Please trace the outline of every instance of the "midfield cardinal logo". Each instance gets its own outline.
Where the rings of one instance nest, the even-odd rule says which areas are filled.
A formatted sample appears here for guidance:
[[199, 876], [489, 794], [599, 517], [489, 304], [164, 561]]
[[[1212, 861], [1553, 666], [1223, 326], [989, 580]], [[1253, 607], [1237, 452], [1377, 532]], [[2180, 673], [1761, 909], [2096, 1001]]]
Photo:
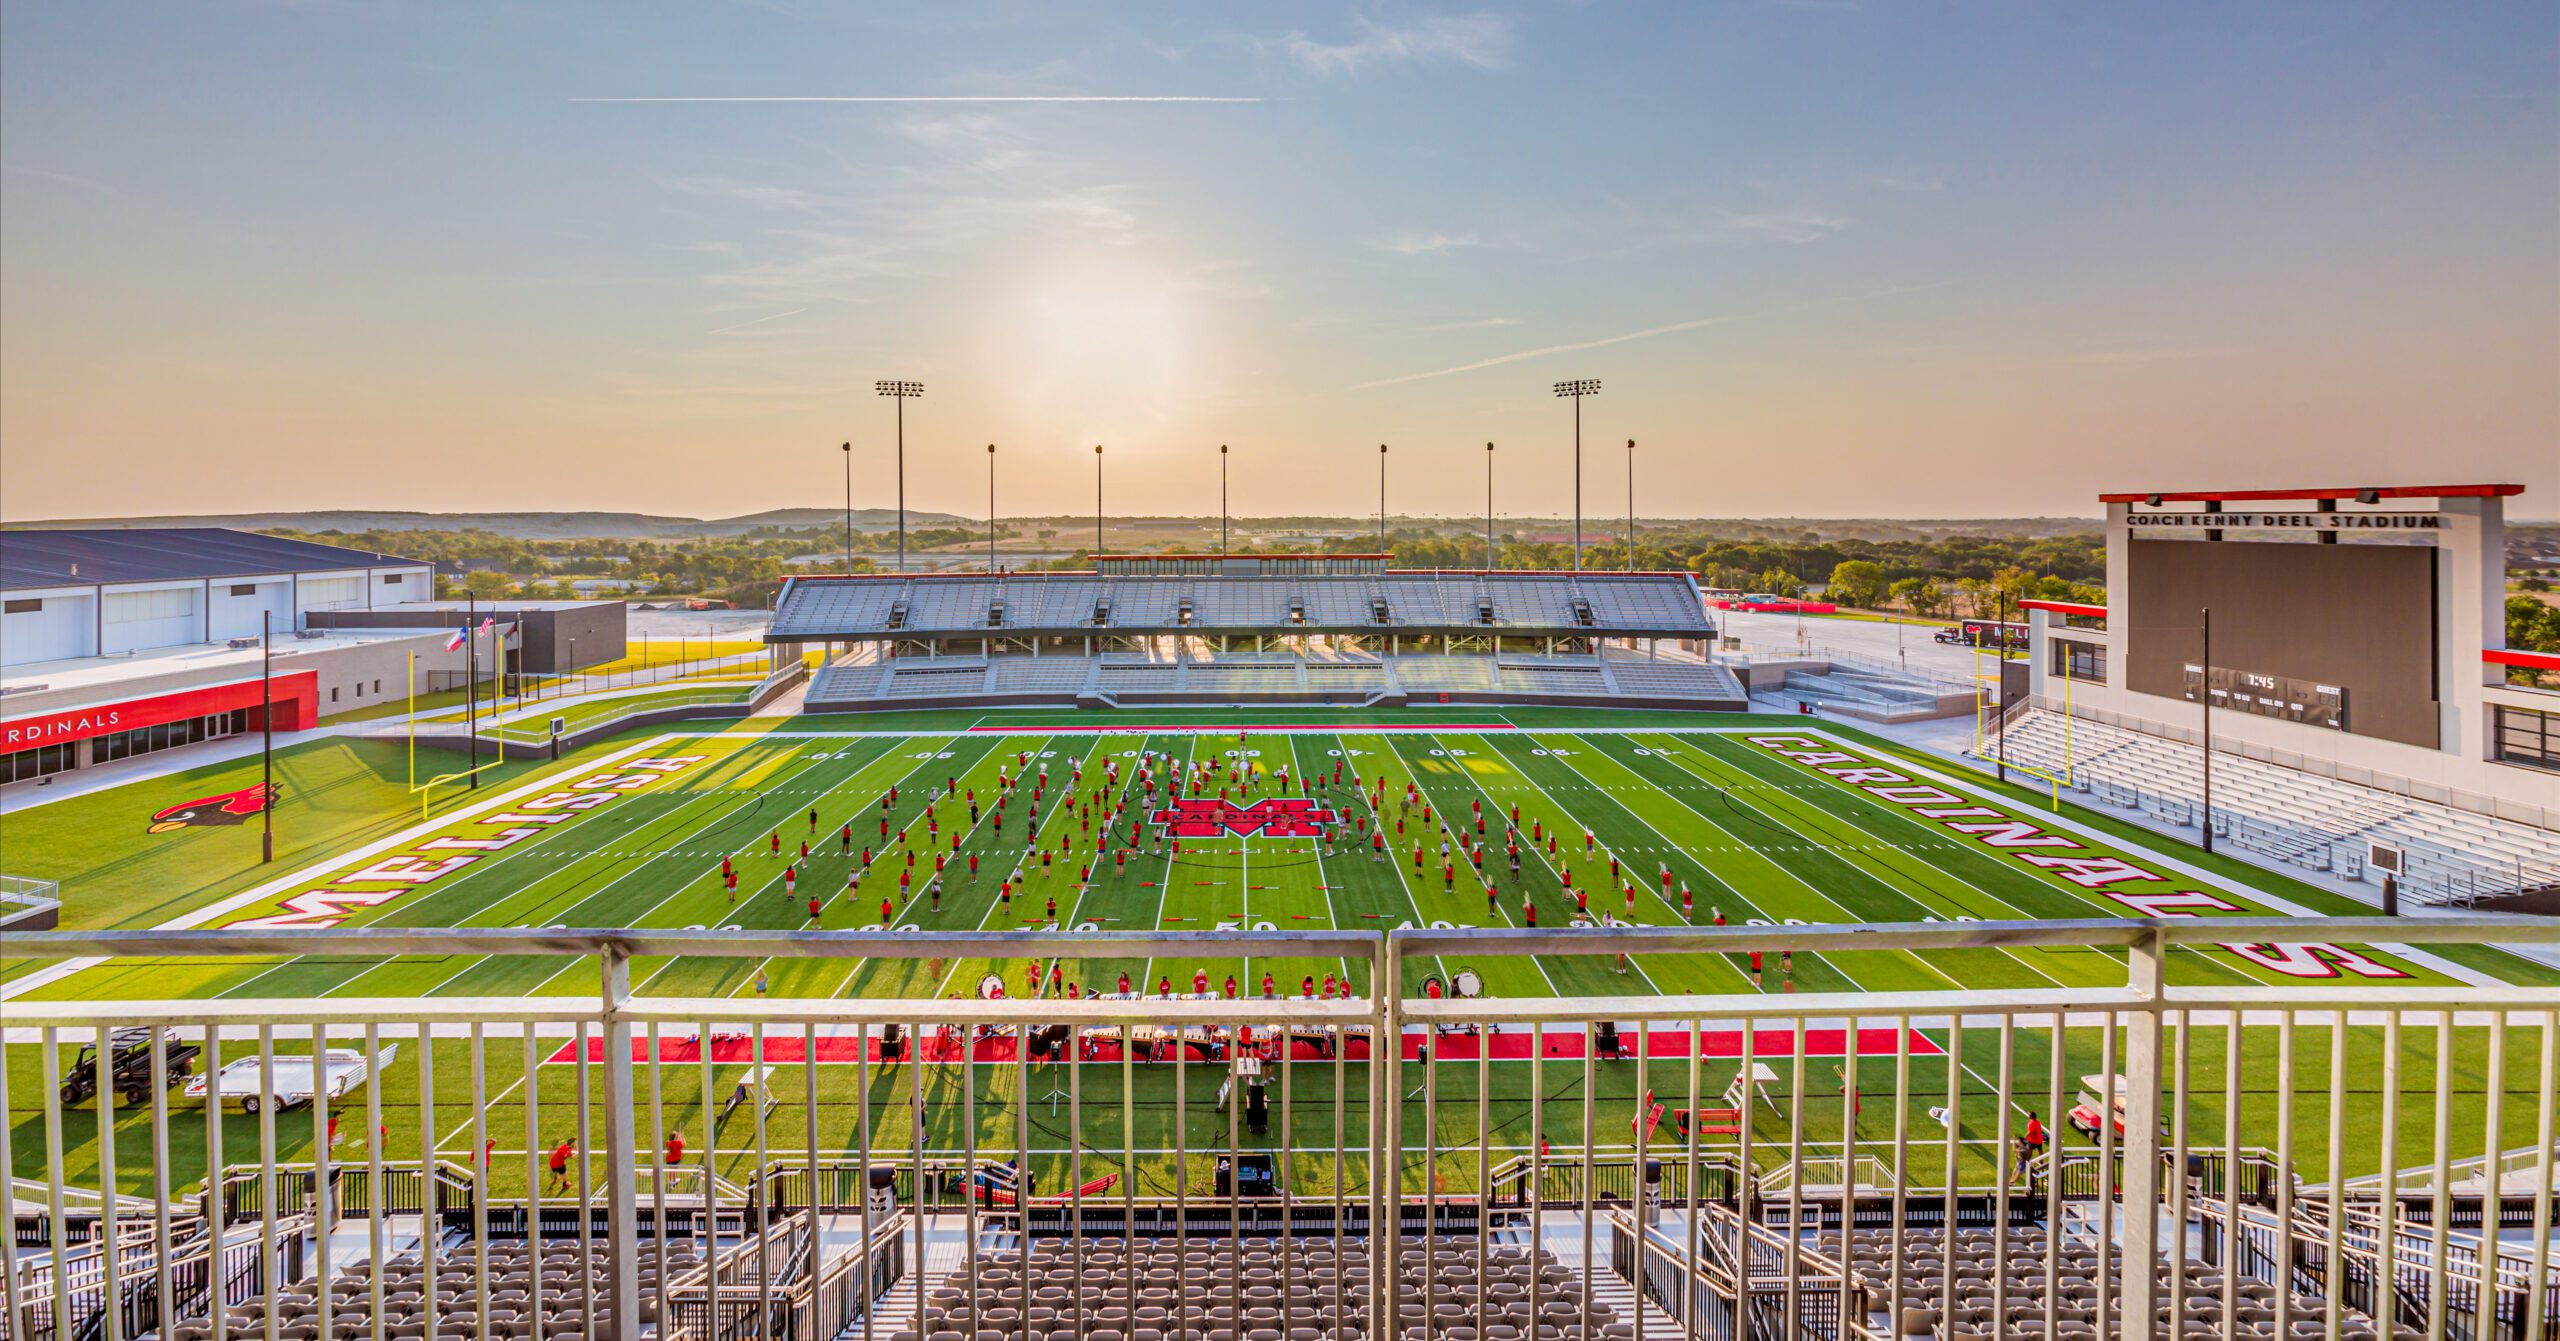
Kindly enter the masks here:
[[1243, 808], [1225, 800], [1185, 798], [1175, 801], [1171, 807], [1155, 811], [1149, 818], [1166, 834], [1176, 837], [1254, 836], [1293, 837], [1321, 837], [1325, 831], [1324, 826], [1341, 822], [1340, 813], [1305, 798], [1265, 798]]
[[265, 810], [271, 799], [268, 787], [262, 783], [246, 788], [201, 798], [166, 808], [151, 815], [148, 832], [159, 833], [190, 826], [236, 825]]

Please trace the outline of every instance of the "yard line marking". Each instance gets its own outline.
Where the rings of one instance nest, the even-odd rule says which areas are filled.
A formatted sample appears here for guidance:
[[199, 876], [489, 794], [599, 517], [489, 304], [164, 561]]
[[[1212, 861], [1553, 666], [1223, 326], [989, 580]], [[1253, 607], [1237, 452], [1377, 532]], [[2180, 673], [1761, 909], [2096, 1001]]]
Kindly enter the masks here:
[[[764, 796], [778, 793], [782, 789], [778, 786], [772, 789], [758, 789], [736, 799], [732, 804], [708, 821], [695, 825], [689, 832], [697, 834], [734, 816]], [[592, 893], [581, 898], [563, 913], [563, 917], [590, 902], [604, 896], [624, 881], [654, 868], [658, 862], [649, 858]], [[418, 993], [421, 997], [434, 995], [466, 974], [486, 966], [494, 956], [479, 956]], [[537, 995], [552, 982], [588, 962], [583, 956], [570, 960], [522, 994], [529, 997]], [[820, 764], [833, 761], [825, 757], [812, 757], [791, 772], [784, 781], [802, 777], [816, 769]], [[644, 918], [689, 889], [693, 880], [680, 881], [676, 891], [663, 898], [640, 916]], [[857, 775], [885, 757], [885, 753], [864, 762], [857, 770]], [[624, 927], [638, 926], [638, 919], [626, 918], [621, 920]], [[678, 810], [660, 818], [669, 818], [692, 805], [691, 800]], [[697, 801], [717, 796], [717, 791], [693, 798]], [[769, 888], [774, 880], [769, 880], [758, 889]], [[392, 965], [382, 965], [377, 968], [386, 968]]]
[[[1849, 910], [1832, 899], [1781, 863], [1770, 859], [1763, 855], [1760, 859], [1772, 868], [1779, 871], [1814, 895], [1816, 900], [1837, 910], [1846, 922], [1854, 923], [1860, 920], [1850, 914]], [[1668, 841], [1668, 836], [1630, 806], [1619, 800], [1612, 794], [1609, 799], [1615, 807], [1658, 836], [1663, 837]], [[1735, 889], [1737, 897], [1748, 907], [1760, 912], [1771, 921], [1772, 925], [1784, 925], [1783, 919], [1772, 910], [1759, 908], [1757, 902], [1741, 895], [1738, 887], [1726, 882], [1728, 888]], [[1868, 990], [1837, 964], [1836, 960], [1813, 952], [1811, 957], [1817, 961], [1825, 964], [1840, 975], [1844, 980], [1856, 986], [1861, 990]], [[1684, 806], [1714, 827], [1741, 842], [1748, 842], [1717, 821], [1683, 802]], [[1924, 958], [1913, 954], [1910, 958], [1924, 965], [1932, 972], [1952, 985], [1957, 985], [1955, 979]], [[1560, 756], [1569, 770], [1589, 781], [1589, 776], [1571, 762], [1571, 755]], [[1526, 770], [1515, 766], [1515, 770], [1544, 796], [1546, 790], [1526, 774]], [[1496, 748], [1496, 756], [1505, 758], [1508, 764], [1510, 759]], [[1666, 908], [1671, 908], [1667, 900], [1661, 900]], [[1655, 896], [1659, 901], [1662, 897], [1655, 890]], [[1486, 742], [1488, 748], [1493, 748], [1490, 740]], [[1586, 826], [1585, 832], [1594, 832]], [[1583, 822], [1575, 820], [1578, 825]], [[1569, 810], [1566, 814], [1571, 817]], [[1550, 758], [1557, 758], [1551, 754]]]
[[[478, 864], [463, 873], [450, 884], [428, 889], [419, 898], [379, 910], [380, 916], [364, 918], [362, 925], [377, 925], [393, 914], [430, 908], [450, 900], [472, 876], [511, 868], [501, 860]], [[465, 913], [459, 921], [443, 925], [472, 926], [472, 919], [511, 902], [568, 872], [564, 870], [546, 873], [499, 895], [496, 901]], [[297, 955], [286, 958], [215, 994], [216, 999], [239, 996], [254, 982], [308, 960], [310, 956]], [[343, 982], [332, 984], [323, 991], [323, 996], [355, 996], [347, 989], [374, 973], [403, 966], [401, 956], [368, 966]], [[696, 792], [662, 813], [639, 820], [639, 828], [652, 828], [701, 802], [721, 796], [719, 791]], [[569, 853], [545, 851], [544, 856], [582, 862], [599, 854], [592, 848]], [[559, 833], [584, 831], [574, 820], [544, 831], [534, 841]], [[436, 983], [437, 987], [486, 960], [489, 956], [476, 956], [462, 969]], [[737, 751], [722, 763], [735, 761], [743, 751]], [[608, 818], [612, 812], [594, 812], [598, 818]], [[636, 867], [613, 883], [643, 869]], [[412, 966], [417, 957], [407, 957]]]
[[[2059, 980], [2044, 972], [2014, 952], [2003, 947], [2000, 952], [2011, 959], [2036, 977], [2048, 983], [2058, 987], [2064, 985]], [[1745, 800], [1742, 804], [1754, 812], [1763, 815], [1772, 823], [1790, 832], [1803, 834], [1802, 828], [1774, 812], [1765, 810]], [[1915, 896], [1896, 889], [1872, 872], [1853, 866], [1863, 876], [1879, 887], [1920, 906], [1927, 906], [1923, 900]], [[1641, 774], [1631, 766], [1606, 751], [1594, 751], [1599, 757], [1609, 758], [1611, 762], [1631, 775], [1641, 778]], [[1661, 757], [1669, 759], [1671, 763], [1694, 776], [1704, 777], [1696, 769], [1690, 768], [1680, 759], [1667, 756], [1658, 755], [1654, 757]], [[1708, 818], [1707, 813], [1685, 799], [1675, 798], [1680, 800], [1682, 806], [1703, 818]], [[1811, 845], [1801, 845], [1798, 849], [1810, 852], [1818, 852], [1823, 851], [1822, 847]], [[1812, 888], [1809, 882], [1805, 881], [1791, 870], [1787, 873], [1793, 878], [1797, 879], [1798, 883], [1805, 884], [1808, 889]], [[1825, 897], [1841, 910], [1843, 914], [1849, 914], [1849, 910], [1835, 899], [1829, 899]], [[1953, 876], [1953, 872], [1941, 872], [1950, 876], [1971, 887], [1970, 882], [1963, 881], [1961, 877]], [[2006, 901], [1997, 899], [1996, 896], [1989, 896], [1986, 891], [1986, 897], [1993, 897], [1994, 901], [2007, 907]], [[1852, 921], [1863, 920], [1852, 916]], [[2012, 912], [2018, 911], [2012, 905]], [[1946, 976], [1942, 970], [1940, 970], [1942, 976]]]
[[[1402, 754], [1390, 737], [1388, 741], [1390, 755], [1408, 770], [1416, 786], [1421, 787], [1421, 770]], [[1551, 995], [1561, 997], [1565, 995], [1557, 985], [1543, 963], [1535, 956], [1529, 956], [1530, 961], [1537, 969], [1541, 978], [1546, 981]], [[1659, 994], [1661, 989], [1643, 969], [1631, 957], [1628, 962], [1646, 982], [1647, 986]], [[1518, 926], [1506, 908], [1497, 907], [1497, 911], [1507, 925]], [[1490, 802], [1492, 796], [1470, 777], [1466, 781]], [[1447, 748], [1444, 738], [1435, 733], [1431, 738], [1436, 741], [1443, 741], [1442, 748]], [[1422, 918], [1416, 897], [1417, 920], [1428, 920]], [[1485, 883], [1480, 870], [1477, 877], [1480, 884]], [[1443, 976], [1446, 981], [1446, 967], [1443, 963]], [[1465, 771], [1462, 765], [1457, 770], [1463, 775]], [[1449, 812], [1443, 807], [1444, 820]], [[1399, 873], [1401, 877], [1401, 863], [1397, 862]], [[1435, 963], [1440, 963], [1439, 958], [1435, 956]], [[1447, 831], [1444, 823], [1443, 832]]]
[[[618, 764], [623, 760], [679, 738], [663, 734], [590, 762], [547, 771], [516, 789], [404, 829], [346, 852], [330, 854], [293, 872], [157, 925], [152, 930], [189, 930], [292, 890], [295, 886], [320, 879], [386, 851], [435, 835], [445, 826], [505, 806], [559, 784], [560, 778]], [[108, 957], [96, 956], [70, 960], [20, 976], [0, 988], [0, 1000], [7, 1000], [108, 962]]]

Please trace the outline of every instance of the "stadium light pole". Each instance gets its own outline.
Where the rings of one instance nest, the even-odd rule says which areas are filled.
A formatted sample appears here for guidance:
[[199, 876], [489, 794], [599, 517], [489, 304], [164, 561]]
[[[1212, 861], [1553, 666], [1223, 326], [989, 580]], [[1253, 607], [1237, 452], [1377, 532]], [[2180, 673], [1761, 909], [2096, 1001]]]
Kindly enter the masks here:
[[1382, 443], [1379, 447], [1379, 551], [1383, 556], [1387, 551], [1387, 513], [1386, 509], [1387, 467], [1386, 461], [1388, 446]]
[[990, 442], [987, 446], [989, 513], [988, 526], [989, 570], [992, 575], [996, 570], [996, 498], [995, 465], [996, 445]]
[[1097, 573], [1099, 570], [1099, 558], [1103, 550], [1104, 521], [1103, 498], [1103, 445], [1097, 443], [1094, 447], [1096, 466], [1096, 532], [1093, 552]]
[[1573, 549], [1574, 571], [1578, 574], [1582, 567], [1582, 539], [1581, 402], [1584, 397], [1600, 392], [1601, 384], [1598, 379], [1575, 379], [1554, 383], [1554, 395], [1573, 399], [1574, 406], [1574, 455], [1573, 475], [1574, 521]]
[[262, 781], [261, 785], [262, 849], [262, 864], [271, 864], [273, 860], [273, 814], [276, 803], [272, 777], [273, 713], [272, 672], [272, 609], [262, 611]]
[[898, 565], [900, 572], [906, 571], [906, 518], [904, 493], [903, 420], [904, 399], [920, 397], [924, 390], [920, 382], [901, 380], [880, 380], [876, 382], [877, 394], [893, 398], [897, 406], [897, 449]]
[[1635, 498], [1633, 486], [1633, 470], [1636, 441], [1630, 438], [1627, 442], [1626, 470], [1628, 515], [1625, 566], [1626, 571], [1632, 573], [1635, 550]]
[[2202, 796], [2203, 812], [2200, 825], [2203, 850], [2209, 854], [2214, 851], [2213, 833], [2211, 826], [2211, 695], [2210, 691], [2211, 655], [2211, 616], [2209, 606], [2200, 608], [2201, 640], [2198, 694], [2201, 707], [2202, 741]]
[[845, 494], [844, 529], [846, 565], [845, 570], [848, 575], [852, 573], [854, 542], [853, 544], [851, 446], [849, 441], [842, 443]]
[[1230, 543], [1229, 536], [1228, 445], [1222, 443], [1219, 448], [1221, 484], [1221, 540], [1219, 551], [1222, 562], [1229, 549]]
[[1995, 625], [1994, 636], [1996, 643], [1995, 718], [1996, 752], [1998, 777], [2001, 782], [2006, 783], [2005, 733], [2006, 703], [2006, 592], [1999, 592], [1995, 600]]
[[1489, 441], [1485, 444], [1486, 454], [1486, 571], [1491, 572], [1495, 566], [1493, 474], [1495, 443]]

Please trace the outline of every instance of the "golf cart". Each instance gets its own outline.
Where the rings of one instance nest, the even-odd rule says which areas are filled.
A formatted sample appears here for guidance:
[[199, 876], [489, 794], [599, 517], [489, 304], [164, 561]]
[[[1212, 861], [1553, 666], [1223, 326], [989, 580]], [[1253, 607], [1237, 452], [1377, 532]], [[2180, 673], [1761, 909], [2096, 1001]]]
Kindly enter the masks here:
[[[138, 1026], [115, 1029], [108, 1034], [111, 1079], [120, 1101], [129, 1106], [141, 1105], [157, 1089], [188, 1080], [201, 1049], [197, 1044], [181, 1040], [171, 1031]], [[98, 1088], [97, 1045], [93, 1042], [83, 1045], [60, 1085], [60, 1098], [66, 1106], [92, 1099]], [[154, 1040], [162, 1040], [161, 1073], [155, 1076], [151, 1051]]]
[[[2100, 1116], [2103, 1111], [2116, 1139], [2121, 1140], [2125, 1134], [2125, 1116], [2130, 1097], [2130, 1084], [2123, 1075], [2107, 1076], [2093, 1074], [2081, 1076], [2081, 1089], [2075, 1097], [2075, 1104], [2066, 1116], [2067, 1124], [2092, 1141], [2098, 1140]], [[2161, 1137], [2167, 1139], [2167, 1125], [2162, 1122]]]

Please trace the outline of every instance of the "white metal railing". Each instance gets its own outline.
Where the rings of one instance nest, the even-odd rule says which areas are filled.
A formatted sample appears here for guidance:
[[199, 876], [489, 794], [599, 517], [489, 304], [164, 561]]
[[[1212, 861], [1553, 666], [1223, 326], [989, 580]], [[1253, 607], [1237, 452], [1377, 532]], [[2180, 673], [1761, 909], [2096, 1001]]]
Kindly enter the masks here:
[[[2475, 1338], [2540, 1336], [2555, 1312], [2550, 1254], [2463, 1253], [2456, 1232], [2497, 1226], [2551, 1241], [2554, 1116], [2560, 1103], [2560, 987], [2420, 986], [2354, 977], [2297, 986], [2169, 985], [2169, 966], [2211, 945], [2286, 945], [2306, 935], [2400, 947], [2560, 941], [2560, 923], [2531, 919], [2242, 919], [1507, 931], [1099, 933], [807, 933], [374, 929], [313, 932], [49, 932], [12, 938], [27, 957], [504, 956], [590, 964], [593, 994], [496, 998], [9, 1002], [0, 1163], [41, 1175], [40, 1203], [0, 1243], [10, 1337], [138, 1336], [149, 1321], [204, 1317], [211, 1341], [264, 1331], [326, 1246], [379, 1265], [404, 1252], [467, 1283], [409, 1307], [490, 1317], [495, 1251], [574, 1244], [571, 1281], [530, 1254], [534, 1300], [600, 1273], [583, 1332], [617, 1339], [675, 1319], [686, 1285], [667, 1252], [697, 1244], [720, 1335], [817, 1336], [823, 1319], [872, 1326], [886, 1287], [922, 1317], [929, 1283], [973, 1301], [1010, 1271], [991, 1226], [1043, 1243], [1228, 1242], [1285, 1228], [1367, 1246], [1369, 1331], [1395, 1336], [1407, 1304], [1386, 1283], [1487, 1262], [1534, 1228], [1593, 1309], [1593, 1281], [1612, 1268], [1602, 1209], [1675, 1225], [1682, 1251], [1627, 1256], [1631, 1281], [1676, 1261], [1684, 1293], [1741, 1287], [1794, 1334], [1854, 1334], [1910, 1305], [1959, 1306], [1958, 1240], [2067, 1286], [1981, 1305], [2002, 1319], [2041, 1309], [2048, 1336], [2084, 1295], [2099, 1319], [2231, 1317], [2269, 1290], [2277, 1327], [2318, 1317], [2340, 1335], [2355, 1284], [2372, 1314]], [[2095, 988], [1451, 998], [661, 998], [633, 991], [634, 959], [905, 961], [1342, 960], [1361, 981], [1407, 983], [1448, 962], [1628, 963], [1675, 984], [1685, 956], [2024, 953], [2061, 949], [2123, 955], [2125, 983]], [[146, 1120], [118, 1123], [115, 1086], [99, 1085], [95, 1144], [75, 1151], [60, 1085], [63, 1050], [136, 1024], [204, 1046], [204, 1065], [406, 1037], [420, 1042], [356, 1094], [237, 1116], [152, 1095]], [[149, 1198], [150, 1219], [76, 1222], [81, 1178]], [[96, 1244], [99, 1289], [36, 1290], [38, 1265]], [[2513, 1186], [2462, 1187], [2458, 1160], [2529, 1143]], [[381, 1271], [368, 1287], [318, 1293], [317, 1334], [332, 1335], [331, 1308], [383, 1322]], [[1247, 1307], [1240, 1254], [1188, 1288], [1200, 1307]], [[1891, 1270], [1864, 1284], [1842, 1265], [1853, 1232], [1889, 1236]], [[847, 1217], [867, 1263], [857, 1285], [807, 1215]], [[937, 1222], [968, 1245], [949, 1278], [922, 1269]], [[1267, 1098], [1212, 1107], [1214, 1096], [1251, 1056]], [[2012, 1160], [2029, 1114], [2053, 1131], [2059, 1158]], [[2084, 1067], [2097, 1077], [2087, 1139], [2062, 1120]], [[2114, 1250], [2084, 1280], [2064, 1259], [2075, 1244]], [[2400, 1174], [2392, 1196], [2349, 1180], [2413, 1164], [2433, 1175]], [[339, 1158], [334, 1118], [377, 1137]], [[1270, 1159], [1269, 1196], [1246, 1177], [1246, 1155]]]

